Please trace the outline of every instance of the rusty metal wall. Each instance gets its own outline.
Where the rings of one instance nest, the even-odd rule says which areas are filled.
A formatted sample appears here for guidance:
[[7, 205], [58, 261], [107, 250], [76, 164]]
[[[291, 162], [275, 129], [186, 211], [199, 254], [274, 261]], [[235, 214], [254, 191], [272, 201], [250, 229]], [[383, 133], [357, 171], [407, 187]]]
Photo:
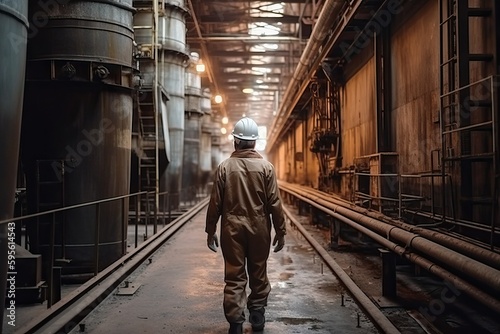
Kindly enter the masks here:
[[[0, 50], [0, 59], [2, 59], [2, 66], [0, 66], [0, 187], [0, 220], [11, 218], [14, 213], [14, 208], [20, 137], [26, 60], [26, 48], [28, 23], [26, 18], [28, 13], [28, 1], [0, 0]], [[13, 232], [12, 227], [5, 224], [0, 227], [0, 292], [0, 305], [4, 305], [7, 278], [8, 242], [8, 227]], [[2, 306], [0, 326], [2, 325], [4, 308]], [[14, 232], [20, 238], [21, 230]]]
[[[340, 170], [333, 176], [342, 196], [350, 199], [359, 186], [355, 181], [353, 168], [361, 157], [370, 163], [364, 170], [374, 174], [378, 172], [419, 175], [419, 180], [408, 181], [410, 195], [419, 197], [419, 209], [440, 211], [443, 199], [456, 216], [491, 225], [491, 201], [496, 192], [492, 183], [495, 165], [490, 160], [482, 162], [465, 162], [466, 158], [479, 159], [481, 155], [490, 155], [499, 138], [493, 138], [491, 129], [456, 132], [447, 136], [446, 152], [442, 152], [442, 136], [440, 122], [439, 52], [441, 43], [446, 50], [448, 41], [440, 41], [439, 2], [429, 0], [418, 2], [405, 2], [401, 4], [401, 10], [392, 17], [376, 40], [371, 39], [342, 65], [342, 85], [340, 94], [341, 160]], [[491, 3], [478, 0], [470, 0], [468, 6], [484, 11], [481, 15], [468, 17], [469, 26], [468, 37], [470, 60], [470, 83], [486, 78], [497, 73], [498, 29], [494, 9], [490, 16]], [[294, 179], [298, 183], [316, 186], [318, 174], [318, 161], [309, 150], [309, 137], [313, 129], [311, 110], [307, 110], [306, 120], [296, 120], [290, 130], [305, 141], [303, 163], [297, 161], [290, 151], [289, 133], [284, 134], [279, 146], [281, 165], [285, 171], [279, 174], [282, 179]], [[496, 77], [484, 84], [470, 87], [460, 98], [465, 99], [455, 110], [453, 128], [490, 123], [492, 113], [497, 114], [495, 100], [491, 108], [492, 95], [497, 99], [497, 86]], [[442, 195], [441, 158], [443, 154], [450, 158], [445, 169], [450, 185], [446, 187], [446, 194]], [[384, 188], [372, 185], [370, 195], [379, 196]], [[392, 195], [397, 194], [397, 184], [386, 178]], [[296, 140], [293, 152], [299, 152], [301, 144]], [[462, 209], [468, 200], [473, 209]], [[286, 172], [289, 163], [292, 167], [293, 172]], [[457, 72], [451, 80], [459, 80]], [[301, 117], [306, 111], [303, 105]], [[378, 120], [383, 127], [377, 127]]]
[[341, 149], [343, 153], [343, 157], [342, 162], [345, 167], [353, 164], [355, 159], [361, 156], [372, 154], [376, 152], [376, 118], [374, 76], [374, 61], [371, 59], [365, 64], [348, 80], [343, 88], [343, 93], [344, 98], [341, 106], [342, 114]]
[[[392, 145], [399, 154], [402, 173], [416, 173], [431, 170], [431, 150], [441, 148], [439, 117], [438, 56], [439, 34], [437, 34], [438, 14], [437, 2], [433, 3], [430, 2], [422, 8], [393, 34], [391, 45], [391, 69], [393, 81], [392, 106], [393, 141]], [[434, 46], [436, 47], [421, 47], [424, 45]]]
[[[74, 1], [61, 5], [55, 2], [53, 6], [47, 7], [41, 2], [29, 2], [29, 11], [31, 34], [28, 44], [28, 55], [22, 136], [22, 159], [27, 181], [28, 207], [31, 212], [129, 194], [131, 143], [132, 101], [132, 42], [133, 38], [131, 1]], [[94, 238], [96, 226], [96, 207], [90, 207], [68, 212], [63, 218], [59, 217], [56, 229], [56, 257], [63, 256], [71, 260], [66, 269], [76, 272], [93, 272]], [[121, 232], [126, 228], [128, 207], [119, 202], [102, 205], [99, 215], [99, 269], [102, 269], [122, 256], [126, 248], [126, 235]], [[35, 252], [41, 252], [47, 262], [50, 217], [40, 220], [38, 232], [35, 225], [29, 225], [30, 245], [36, 245]], [[41, 191], [43, 178], [55, 184], [52, 190]], [[44, 23], [36, 20], [44, 16]]]

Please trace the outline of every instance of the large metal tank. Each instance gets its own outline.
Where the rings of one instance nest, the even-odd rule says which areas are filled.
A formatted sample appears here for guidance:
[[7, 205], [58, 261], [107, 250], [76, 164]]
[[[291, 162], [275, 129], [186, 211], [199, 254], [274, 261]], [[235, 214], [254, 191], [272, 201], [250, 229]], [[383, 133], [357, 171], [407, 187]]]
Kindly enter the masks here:
[[[14, 208], [21, 125], [26, 57], [27, 29], [28, 25], [27, 19], [28, 7], [28, 0], [0, 0], [0, 50], [0, 58], [2, 62], [0, 69], [0, 190], [0, 221], [13, 217]], [[4, 305], [6, 287], [8, 250], [7, 225], [1, 225], [0, 230], [0, 305]], [[0, 312], [1, 317], [0, 326], [2, 326], [4, 307]], [[22, 231], [15, 231], [20, 235]]]
[[182, 179], [183, 201], [192, 201], [200, 189], [200, 163], [201, 145], [200, 141], [201, 137], [201, 122], [203, 114], [201, 110], [201, 77], [197, 71], [196, 66], [199, 60], [199, 55], [192, 52], [189, 64], [186, 69], [185, 74], [186, 85], [185, 90], [185, 123], [184, 148], [182, 173]]
[[222, 146], [222, 135], [220, 125], [222, 123], [219, 115], [216, 115], [213, 120], [212, 134], [211, 141], [211, 149], [212, 153], [211, 157], [212, 157], [211, 161], [212, 169], [215, 171], [218, 166], [223, 159]]
[[201, 135], [200, 144], [201, 148], [200, 157], [200, 184], [203, 186], [202, 191], [207, 194], [210, 190], [206, 185], [212, 180], [212, 165], [211, 161], [212, 149], [212, 130], [213, 126], [212, 121], [211, 94], [210, 89], [206, 88], [202, 91], [201, 106], [201, 111], [203, 114], [201, 128]]
[[184, 117], [185, 107], [185, 69], [188, 58], [185, 41], [186, 37], [186, 25], [185, 17], [187, 14], [185, 7], [184, 1], [166, 1], [164, 17], [167, 19], [159, 31], [159, 40], [162, 44], [161, 56], [162, 63], [160, 66], [160, 82], [166, 91], [169, 99], [167, 103], [171, 160], [165, 172], [160, 179], [160, 190], [169, 192], [170, 199], [170, 205], [172, 209], [177, 209], [180, 204], [180, 195], [182, 183], [182, 169], [184, 150], [184, 139], [185, 121]]
[[[28, 56], [24, 113], [22, 129], [22, 159], [27, 181], [28, 208], [32, 212], [104, 199], [129, 194], [132, 111], [132, 58], [133, 38], [132, 19], [133, 13], [132, 0], [90, 1], [56, 1], [47, 7], [43, 1], [29, 1], [30, 26], [32, 31], [28, 45]], [[102, 204], [98, 210], [95, 206], [69, 211], [63, 216], [57, 216], [55, 257], [71, 260], [63, 269], [66, 273], [86, 273], [94, 271], [94, 258], [98, 255], [99, 271], [121, 257], [126, 251], [128, 200]], [[41, 253], [46, 264], [50, 237], [48, 217], [27, 227], [32, 251]], [[97, 255], [94, 246], [96, 233], [99, 237]], [[101, 224], [96, 231], [97, 220]]]

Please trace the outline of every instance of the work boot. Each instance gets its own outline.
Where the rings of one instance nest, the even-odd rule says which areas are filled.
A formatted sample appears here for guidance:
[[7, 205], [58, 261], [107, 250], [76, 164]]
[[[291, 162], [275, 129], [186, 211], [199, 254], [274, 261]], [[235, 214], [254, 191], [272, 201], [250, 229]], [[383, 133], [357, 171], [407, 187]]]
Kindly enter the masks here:
[[252, 326], [253, 331], [261, 331], [264, 329], [265, 323], [265, 315], [264, 317], [265, 309], [263, 308], [259, 308], [261, 309], [250, 310], [250, 315], [249, 320]]
[[230, 327], [228, 333], [229, 334], [243, 334], [243, 324], [241, 323], [230, 323]]

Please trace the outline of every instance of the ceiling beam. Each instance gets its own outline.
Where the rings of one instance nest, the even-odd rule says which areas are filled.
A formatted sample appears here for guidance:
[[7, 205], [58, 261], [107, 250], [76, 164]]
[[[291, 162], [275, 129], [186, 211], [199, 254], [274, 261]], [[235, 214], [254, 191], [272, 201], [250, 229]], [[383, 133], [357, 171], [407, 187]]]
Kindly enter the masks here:
[[225, 36], [221, 34], [217, 34], [211, 35], [207, 34], [202, 37], [187, 37], [187, 42], [194, 42], [209, 41], [214, 42], [218, 41], [223, 42], [238, 42], [242, 41], [246, 43], [254, 43], [258, 44], [263, 43], [293, 43], [302, 42], [306, 43], [306, 40], [293, 36], [258, 36], [244, 35], [238, 36], [234, 34], [229, 34]]
[[262, 52], [252, 51], [247, 50], [235, 51], [211, 50], [209, 55], [212, 57], [232, 57], [246, 59], [252, 56], [257, 56], [288, 57], [294, 54], [296, 57], [300, 57], [300, 51], [281, 51], [279, 50]]
[[227, 62], [220, 61], [220, 66], [222, 67], [226, 67], [239, 68], [250, 69], [254, 67], [260, 67], [277, 68], [286, 67], [287, 65], [286, 63], [282, 62], [276, 62], [255, 64], [247, 63]]
[[[259, 79], [260, 78], [264, 79], [267, 77], [281, 77], [284, 75], [280, 73], [268, 73], [264, 76], [263, 74], [254, 74], [250, 73], [246, 74], [238, 73], [225, 73], [223, 74], [224, 78], [222, 79], [227, 79], [231, 78], [242, 79], [242, 77], [246, 76], [249, 78]], [[235, 84], [237, 83], [232, 83]]]
[[[213, 4], [222, 3], [226, 4], [229, 3], [248, 3], [252, 1], [246, 0], [212, 0], [211, 2], [212, 6]], [[292, 4], [296, 3], [299, 4], [303, 4], [304, 2], [304, 0], [284, 0], [282, 1], [271, 1], [269, 2], [276, 3], [287, 3]], [[194, 3], [202, 3], [206, 1], [207, 0], [200, 0], [196, 1], [191, 1]], [[253, 2], [257, 2], [259, 1], [255, 1]]]
[[300, 16], [286, 15], [279, 17], [268, 17], [248, 16], [248, 13], [242, 13], [240, 14], [226, 14], [222, 16], [216, 15], [210, 15], [199, 17], [199, 24], [209, 24], [232, 23], [256, 23], [261, 22], [269, 24], [275, 24], [279, 23], [286, 24], [292, 24], [300, 22]]

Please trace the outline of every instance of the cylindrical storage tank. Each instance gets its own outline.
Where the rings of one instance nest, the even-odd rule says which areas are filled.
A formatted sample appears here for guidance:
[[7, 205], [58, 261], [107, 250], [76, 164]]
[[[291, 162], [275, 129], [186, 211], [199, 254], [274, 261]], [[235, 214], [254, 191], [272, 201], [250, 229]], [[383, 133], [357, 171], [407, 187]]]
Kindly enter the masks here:
[[[132, 111], [133, 104], [131, 91], [132, 83], [133, 15], [132, 0], [91, 1], [65, 1], [64, 5], [56, 1], [49, 6], [40, 1], [30, 1], [29, 6], [29, 15], [32, 32], [28, 45], [28, 55], [25, 102], [22, 130], [22, 159], [27, 181], [28, 208], [31, 212], [42, 211], [56, 207], [74, 205], [129, 194]], [[126, 251], [128, 200], [121, 200], [68, 211], [63, 215], [56, 216], [55, 247], [55, 257], [70, 260], [63, 268], [63, 274], [76, 274], [94, 272], [97, 257], [99, 271], [124, 255]], [[50, 216], [28, 226], [28, 234], [33, 250], [42, 254], [43, 261], [47, 264], [50, 238]]]
[[199, 174], [200, 156], [201, 146], [200, 142], [201, 132], [201, 120], [203, 115], [201, 111], [201, 78], [196, 69], [196, 64], [200, 58], [196, 54], [192, 54], [189, 65], [185, 71], [185, 78], [186, 82], [185, 93], [185, 122], [184, 145], [184, 149], [182, 173], [182, 201], [189, 201], [193, 200], [200, 186]]
[[183, 54], [187, 54], [186, 47], [186, 15], [188, 14], [185, 8], [185, 1], [167, 0], [165, 3], [165, 13], [159, 19], [159, 27], [158, 31], [159, 43], [162, 45], [163, 49]]
[[173, 210], [179, 207], [179, 198], [182, 182], [182, 169], [184, 146], [184, 131], [185, 127], [184, 112], [185, 98], [184, 93], [185, 89], [184, 84], [184, 73], [185, 69], [184, 64], [184, 59], [173, 53], [165, 52], [164, 61], [162, 65], [164, 70], [163, 75], [165, 79], [162, 84], [168, 94], [167, 110], [171, 159], [166, 171], [162, 176], [160, 186], [160, 191], [168, 191], [170, 198], [170, 205]]
[[185, 122], [184, 118], [185, 106], [185, 68], [188, 57], [186, 53], [185, 39], [186, 31], [185, 16], [187, 13], [183, 1], [167, 1], [165, 5], [164, 18], [173, 18], [172, 21], [166, 22], [160, 27], [158, 39], [162, 46], [160, 81], [168, 95], [169, 99], [167, 103], [169, 135], [170, 149], [170, 155], [171, 159], [165, 173], [161, 176], [160, 183], [160, 192], [168, 191], [170, 200], [170, 208], [175, 210], [179, 207], [182, 182], [182, 171], [184, 148], [184, 138]]
[[[27, 0], [0, 0], [0, 50], [0, 58], [2, 62], [0, 69], [0, 192], [0, 220], [12, 218], [14, 211], [15, 193], [19, 151], [25, 73], [26, 55], [28, 2]], [[5, 224], [0, 227], [0, 304], [4, 306], [6, 286], [7, 264], [9, 247], [7, 238], [9, 226]], [[0, 312], [1, 317], [0, 326], [3, 319], [3, 306]], [[20, 235], [22, 231], [14, 231]]]
[[205, 88], [203, 91], [201, 101], [201, 110], [203, 114], [202, 121], [201, 138], [200, 143], [201, 147], [200, 158], [200, 183], [203, 187], [204, 194], [210, 191], [206, 186], [211, 181], [212, 171], [212, 164], [211, 159], [212, 151], [212, 132], [213, 124], [212, 126], [211, 94], [209, 89]]
[[212, 159], [211, 162], [212, 168], [214, 172], [222, 160], [222, 144], [221, 137], [222, 135], [220, 125], [221, 123], [220, 116], [215, 116], [213, 122], [211, 142]]

